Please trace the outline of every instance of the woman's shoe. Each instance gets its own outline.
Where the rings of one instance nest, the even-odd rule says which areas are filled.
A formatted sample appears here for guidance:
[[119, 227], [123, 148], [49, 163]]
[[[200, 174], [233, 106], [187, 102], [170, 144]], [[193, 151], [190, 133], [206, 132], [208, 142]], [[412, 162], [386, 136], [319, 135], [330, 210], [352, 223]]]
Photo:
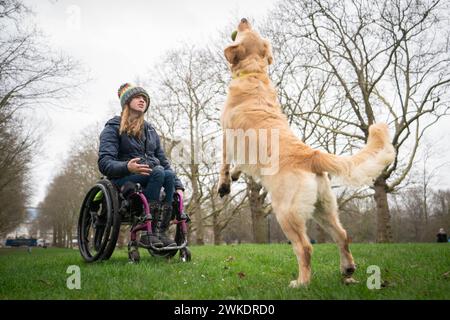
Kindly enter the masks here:
[[154, 234], [151, 234], [145, 231], [143, 232], [141, 232], [140, 241], [144, 246], [148, 246], [151, 245], [155, 247], [159, 248], [164, 246], [163, 242]]
[[160, 215], [156, 227], [156, 232], [155, 234], [163, 244], [163, 247], [173, 247], [177, 246], [177, 243], [167, 235], [167, 231], [169, 227], [170, 221], [172, 216], [172, 212], [173, 208], [171, 204], [167, 203], [163, 203], [161, 207]]

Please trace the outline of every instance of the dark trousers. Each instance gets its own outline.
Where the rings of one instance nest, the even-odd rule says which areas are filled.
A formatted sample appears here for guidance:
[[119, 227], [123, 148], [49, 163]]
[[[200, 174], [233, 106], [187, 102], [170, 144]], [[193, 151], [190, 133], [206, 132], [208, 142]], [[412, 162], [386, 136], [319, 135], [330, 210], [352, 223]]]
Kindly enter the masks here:
[[116, 179], [112, 179], [112, 183], [113, 182], [120, 187], [128, 181], [141, 184], [144, 194], [149, 202], [152, 201], [159, 201], [161, 188], [164, 187], [165, 193], [166, 193], [165, 197], [164, 202], [171, 203], [173, 202], [173, 195], [175, 191], [175, 176], [174, 172], [170, 170], [166, 170], [161, 166], [157, 166], [153, 168], [149, 176], [137, 174], [126, 176], [122, 178]]

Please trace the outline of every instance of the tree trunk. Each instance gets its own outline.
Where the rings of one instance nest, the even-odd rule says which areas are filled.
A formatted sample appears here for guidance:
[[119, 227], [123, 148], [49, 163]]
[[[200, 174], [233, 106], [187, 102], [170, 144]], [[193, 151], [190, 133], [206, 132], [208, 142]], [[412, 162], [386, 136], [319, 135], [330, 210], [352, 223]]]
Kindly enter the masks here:
[[66, 230], [64, 230], [64, 246], [65, 248], [69, 248], [69, 236]]
[[56, 223], [56, 235], [55, 246], [58, 247], [60, 246], [61, 233], [61, 229], [59, 223]]
[[52, 246], [54, 247], [58, 246], [57, 245], [58, 229], [56, 224], [53, 224], [53, 229]]
[[[214, 213], [212, 216], [212, 220], [214, 243], [216, 245], [220, 245], [222, 241], [221, 228], [220, 222], [219, 219], [219, 214], [221, 213]], [[214, 198], [214, 194], [210, 194], [211, 205], [210, 209], [212, 212], [216, 212], [216, 202]], [[227, 209], [227, 205], [224, 205], [222, 212], [225, 216]], [[214, 186], [213, 192], [215, 192], [216, 187], [215, 189], [216, 183]]]
[[249, 201], [251, 213], [252, 221], [252, 228], [254, 240], [255, 243], [268, 243], [268, 225], [263, 205], [264, 205], [264, 197], [261, 196], [260, 193], [262, 186], [254, 181], [252, 178], [249, 178], [248, 187], [249, 197]]
[[69, 248], [73, 248], [72, 237], [72, 231], [73, 230], [69, 229], [67, 231], [68, 242], [68, 246]]
[[217, 220], [217, 215], [214, 215], [213, 217], [214, 223], [213, 221], [213, 226], [214, 244], [216, 245], [220, 245], [222, 242], [222, 237], [220, 225]]
[[200, 191], [197, 178], [199, 174], [198, 164], [191, 164], [191, 173], [192, 173], [191, 177], [192, 193], [191, 202], [189, 206], [194, 225], [196, 226], [196, 244], [200, 245], [204, 245], [204, 234], [203, 219], [201, 207], [199, 202], [200, 200]]
[[203, 217], [202, 212], [200, 207], [198, 206], [197, 206], [195, 223], [196, 227], [196, 244], [199, 245], [204, 245], [204, 236]]
[[424, 168], [424, 175], [423, 194], [423, 214], [424, 222], [420, 239], [423, 243], [426, 239], [428, 232], [429, 219], [428, 214], [429, 216], [428, 209], [428, 186], [425, 180], [426, 171]]
[[[222, 226], [220, 222], [219, 216], [221, 213], [225, 215], [227, 214], [228, 208], [228, 201], [225, 201], [225, 203], [221, 211], [221, 212], [214, 213], [212, 217], [213, 223], [213, 228], [214, 244], [219, 246], [222, 242]], [[214, 196], [212, 194], [211, 199], [211, 210], [213, 210], [213, 212], [216, 212], [216, 204], [214, 200]]]
[[374, 196], [377, 208], [377, 242], [382, 243], [386, 243], [392, 242], [392, 235], [389, 206], [387, 198], [387, 186], [386, 182], [383, 178], [379, 177], [375, 182], [374, 186], [375, 192]]
[[267, 220], [265, 216], [265, 212], [259, 208], [255, 208], [251, 207], [252, 225], [253, 232], [254, 238], [255, 243], [268, 243], [268, 225]]
[[63, 228], [61, 224], [62, 223], [58, 223], [58, 245], [56, 246], [61, 247], [65, 246], [64, 245], [64, 237]]

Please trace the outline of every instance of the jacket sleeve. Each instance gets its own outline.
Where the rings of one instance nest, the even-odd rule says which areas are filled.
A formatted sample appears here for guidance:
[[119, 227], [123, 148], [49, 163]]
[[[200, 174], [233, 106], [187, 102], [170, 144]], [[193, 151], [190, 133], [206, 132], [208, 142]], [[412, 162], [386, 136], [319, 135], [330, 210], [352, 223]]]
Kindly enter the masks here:
[[98, 166], [101, 173], [109, 178], [120, 178], [129, 174], [127, 165], [128, 161], [119, 161], [118, 159], [119, 149], [120, 143], [118, 130], [112, 126], [106, 126], [103, 130], [100, 136], [99, 155], [98, 162]]
[[[158, 134], [156, 134], [156, 145], [155, 154], [158, 159], [159, 159], [161, 166], [163, 166], [165, 170], [173, 170], [171, 167], [169, 162], [166, 157], [163, 149], [161, 146], [160, 139]], [[175, 175], [175, 189], [180, 189], [184, 191], [185, 189], [183, 184], [176, 174]]]

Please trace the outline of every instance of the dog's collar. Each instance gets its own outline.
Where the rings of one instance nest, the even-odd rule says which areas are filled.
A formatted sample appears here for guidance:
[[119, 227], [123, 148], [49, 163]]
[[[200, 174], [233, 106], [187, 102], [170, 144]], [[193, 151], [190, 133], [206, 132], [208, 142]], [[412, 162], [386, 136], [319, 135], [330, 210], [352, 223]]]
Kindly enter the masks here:
[[232, 75], [232, 79], [244, 78], [245, 77], [259, 75], [263, 73], [259, 72], [248, 72], [242, 71], [244, 72], [239, 72]]

